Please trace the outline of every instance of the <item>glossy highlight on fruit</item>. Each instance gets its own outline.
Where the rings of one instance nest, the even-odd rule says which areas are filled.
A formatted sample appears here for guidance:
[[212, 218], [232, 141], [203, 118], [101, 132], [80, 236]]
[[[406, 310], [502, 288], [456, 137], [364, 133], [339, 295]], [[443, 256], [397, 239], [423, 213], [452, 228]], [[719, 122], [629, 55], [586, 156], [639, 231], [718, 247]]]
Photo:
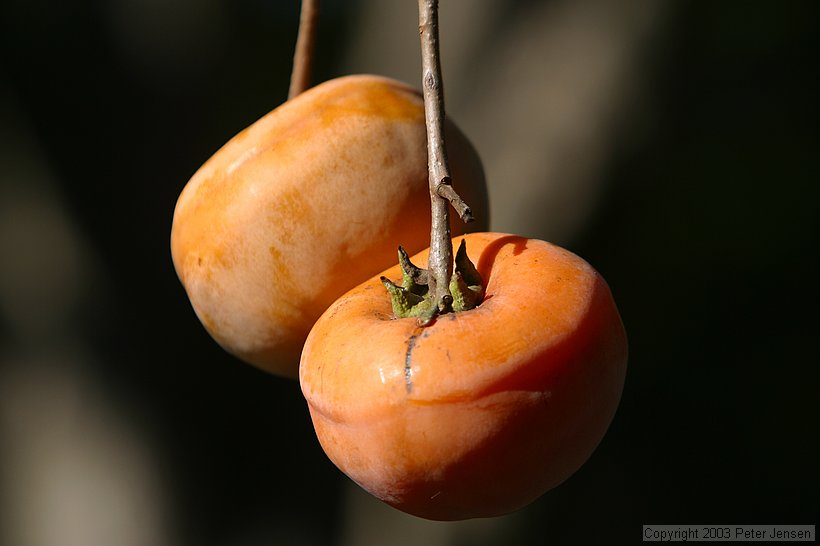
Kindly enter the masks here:
[[[567, 479], [588, 459], [608, 428], [620, 400], [626, 369], [628, 340], [607, 283], [588, 263], [570, 252], [542, 241], [495, 233], [473, 233], [465, 236], [467, 251], [485, 282], [485, 299], [476, 309], [439, 316], [432, 324], [422, 329], [414, 318], [396, 319], [378, 276], [358, 286], [336, 301], [316, 323], [305, 344], [299, 377], [319, 441], [330, 459], [348, 476], [378, 498], [403, 511], [428, 519], [449, 520], [494, 516], [517, 510]], [[393, 280], [402, 277], [398, 265], [382, 274]], [[414, 263], [427, 263], [426, 251], [413, 258]]]
[[[319, 85], [286, 102], [234, 137], [200, 168], [183, 190], [176, 205], [171, 236], [172, 257], [179, 277], [201, 322], [219, 344], [241, 359], [274, 373], [296, 377], [302, 344], [315, 321], [336, 298], [394, 262], [397, 240], [413, 253], [427, 246], [430, 234], [429, 199], [424, 109], [420, 93], [401, 83], [377, 76], [360, 75], [338, 78]], [[449, 122], [447, 133], [453, 179], [463, 196], [483, 221], [465, 226], [457, 218], [451, 223], [454, 234], [486, 227], [486, 189], [480, 159], [463, 134]]]

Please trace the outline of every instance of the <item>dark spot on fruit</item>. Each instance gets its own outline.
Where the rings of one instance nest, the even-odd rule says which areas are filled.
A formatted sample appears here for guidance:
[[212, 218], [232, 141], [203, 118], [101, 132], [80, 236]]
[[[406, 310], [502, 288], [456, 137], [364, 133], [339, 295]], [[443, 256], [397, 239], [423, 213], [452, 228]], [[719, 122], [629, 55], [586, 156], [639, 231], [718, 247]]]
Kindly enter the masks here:
[[405, 367], [404, 371], [406, 388], [408, 394], [412, 392], [413, 385], [412, 382], [412, 352], [415, 345], [417, 339], [417, 335], [415, 334], [410, 337], [408, 342], [408, 346], [405, 358]]

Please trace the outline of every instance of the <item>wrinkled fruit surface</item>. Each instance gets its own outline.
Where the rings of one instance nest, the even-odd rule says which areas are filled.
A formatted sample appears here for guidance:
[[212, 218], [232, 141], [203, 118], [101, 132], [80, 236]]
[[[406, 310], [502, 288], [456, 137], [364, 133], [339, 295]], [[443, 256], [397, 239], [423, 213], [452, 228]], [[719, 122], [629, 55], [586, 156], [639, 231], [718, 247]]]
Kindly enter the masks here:
[[[418, 92], [400, 82], [363, 74], [328, 81], [288, 101], [234, 137], [200, 168], [183, 190], [176, 205], [171, 236], [171, 250], [176, 271], [201, 322], [216, 341], [239, 358], [274, 373], [296, 377], [302, 344], [315, 321], [337, 297], [395, 262], [395, 243], [400, 240], [412, 254], [429, 245], [430, 223], [425, 124], [422, 98]], [[472, 146], [454, 125], [448, 123], [447, 134], [451, 171], [458, 191], [473, 208], [479, 221], [466, 227], [478, 230], [486, 228], [486, 190], [481, 162]], [[456, 217], [452, 225], [455, 234], [466, 228]]]
[[[627, 341], [622, 322], [606, 282], [590, 265], [572, 253], [542, 241], [495, 233], [476, 233], [465, 236], [467, 251], [485, 282], [485, 300], [475, 309], [438, 317], [432, 325], [421, 329], [414, 318], [396, 319], [378, 276], [348, 292], [328, 309], [311, 330], [302, 355], [300, 378], [318, 438], [328, 456], [343, 472], [375, 496], [401, 510], [429, 519], [451, 520], [500, 515], [522, 507], [565, 480], [586, 461], [605, 434], [619, 403], [626, 371]], [[394, 281], [402, 277], [398, 266], [382, 273]], [[412, 259], [415, 264], [427, 264], [427, 250]]]

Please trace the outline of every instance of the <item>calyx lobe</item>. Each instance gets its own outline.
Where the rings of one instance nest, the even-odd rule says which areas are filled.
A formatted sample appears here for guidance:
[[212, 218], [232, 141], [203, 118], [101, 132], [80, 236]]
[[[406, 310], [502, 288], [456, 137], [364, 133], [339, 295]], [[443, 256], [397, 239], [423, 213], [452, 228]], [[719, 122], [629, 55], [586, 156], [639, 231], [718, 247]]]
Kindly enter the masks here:
[[476, 268], [467, 255], [465, 241], [462, 239], [455, 257], [455, 267], [449, 283], [449, 291], [452, 298], [449, 310], [442, 311], [434, 302], [429, 287], [429, 272], [414, 265], [406, 252], [401, 246], [398, 250], [398, 258], [403, 275], [399, 286], [383, 275], [380, 279], [390, 295], [394, 314], [399, 318], [418, 317], [420, 325], [426, 325], [437, 315], [443, 312], [460, 312], [475, 308], [482, 302], [484, 291], [482, 279]]

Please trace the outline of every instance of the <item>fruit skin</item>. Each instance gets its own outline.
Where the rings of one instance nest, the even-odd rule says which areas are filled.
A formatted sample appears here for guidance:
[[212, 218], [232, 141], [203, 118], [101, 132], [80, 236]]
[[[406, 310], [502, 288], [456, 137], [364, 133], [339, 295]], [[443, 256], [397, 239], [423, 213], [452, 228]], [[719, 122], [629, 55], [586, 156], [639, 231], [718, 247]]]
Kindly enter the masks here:
[[[301, 360], [300, 381], [320, 443], [331, 460], [363, 488], [398, 509], [427, 519], [448, 520], [495, 516], [518, 509], [565, 480], [587, 460], [607, 430], [619, 402], [626, 372], [627, 342], [623, 325], [606, 282], [590, 265], [572, 253], [542, 241], [495, 233], [476, 233], [465, 236], [469, 254], [484, 279], [487, 294], [482, 304], [473, 310], [441, 316], [431, 326], [421, 329], [413, 318], [393, 319], [389, 299], [377, 276], [337, 300], [316, 323], [307, 340]], [[383, 273], [393, 280], [401, 277], [398, 266]], [[416, 264], [426, 264], [427, 250], [412, 259]]]
[[[359, 75], [339, 78], [320, 84], [280, 106], [234, 137], [197, 171], [183, 190], [176, 205], [171, 236], [172, 256], [176, 271], [202, 324], [220, 345], [243, 360], [271, 372], [296, 378], [301, 347], [313, 323], [338, 296], [392, 264], [399, 240], [412, 253], [429, 245], [430, 227], [425, 124], [422, 95], [402, 83], [375, 76]], [[474, 148], [453, 124], [447, 124], [451, 169], [456, 187], [481, 221], [467, 226], [474, 230], [486, 229], [487, 200], [483, 169]], [[454, 233], [463, 233], [466, 227], [457, 218], [451, 223]]]

